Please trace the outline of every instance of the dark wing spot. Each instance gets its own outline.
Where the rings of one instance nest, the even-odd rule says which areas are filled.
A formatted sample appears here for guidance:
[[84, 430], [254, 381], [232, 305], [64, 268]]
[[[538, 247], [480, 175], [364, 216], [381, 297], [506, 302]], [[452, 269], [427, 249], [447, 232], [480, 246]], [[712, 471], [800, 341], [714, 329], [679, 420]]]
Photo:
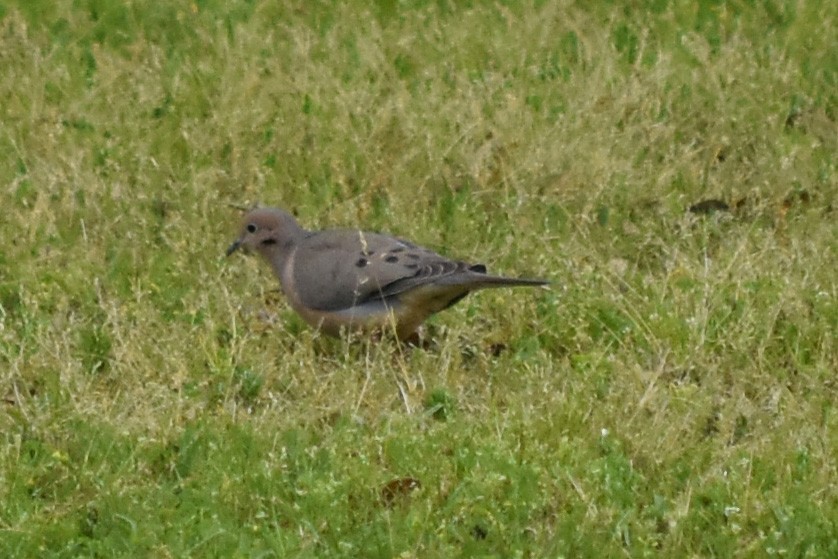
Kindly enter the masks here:
[[419, 260], [421, 258], [420, 255], [419, 255], [415, 253], [408, 253], [406, 256], [411, 259], [415, 260]]
[[474, 272], [484, 274], [488, 271], [485, 265], [480, 264], [476, 264], [469, 267], [468, 270]]
[[405, 247], [398, 247], [393, 249], [389, 252], [392, 254], [394, 254], [402, 252], [405, 250]]
[[261, 241], [262, 246], [263, 245], [273, 245], [277, 243], [276, 239], [270, 238], [268, 238]]
[[365, 258], [360, 258], [360, 259], [356, 261], [355, 266], [356, 264], [356, 267], [362, 268], [368, 265], [369, 261]]
[[408, 269], [415, 270], [419, 268], [419, 265], [417, 264], [412, 263], [410, 264], [405, 264], [405, 267]]
[[392, 255], [385, 257], [385, 261], [391, 263], [395, 263], [399, 260], [397, 256]]

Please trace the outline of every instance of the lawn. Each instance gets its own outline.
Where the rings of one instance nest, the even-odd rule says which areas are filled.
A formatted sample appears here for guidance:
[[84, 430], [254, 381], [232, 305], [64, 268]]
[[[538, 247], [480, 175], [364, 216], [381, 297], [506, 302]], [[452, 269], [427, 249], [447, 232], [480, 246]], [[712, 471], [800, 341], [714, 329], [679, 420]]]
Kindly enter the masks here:
[[[0, 557], [362, 557], [367, 558], [838, 557], [838, 168], [838, 3], [812, 0], [496, 1], [221, 1], [0, 0], [0, 235]], [[493, 290], [475, 294], [429, 321], [427, 347], [405, 347], [390, 339], [328, 338], [307, 326], [288, 306], [267, 266], [252, 256], [223, 254], [238, 232], [241, 210], [256, 204], [284, 207], [309, 228], [354, 227], [397, 234], [453, 257], [485, 263], [493, 273], [549, 278], [550, 288]]]

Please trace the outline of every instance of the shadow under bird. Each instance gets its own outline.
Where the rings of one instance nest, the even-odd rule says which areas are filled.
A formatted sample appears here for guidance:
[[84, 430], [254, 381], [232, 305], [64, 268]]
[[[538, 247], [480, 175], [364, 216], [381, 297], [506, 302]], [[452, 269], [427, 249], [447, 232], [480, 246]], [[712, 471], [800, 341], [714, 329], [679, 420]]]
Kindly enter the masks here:
[[430, 316], [455, 304], [472, 291], [489, 288], [519, 286], [542, 286], [550, 282], [540, 279], [512, 278], [488, 275], [484, 265], [452, 260], [404, 240], [383, 234], [350, 229], [311, 231], [302, 228], [292, 215], [277, 208], [258, 208], [248, 212], [243, 219], [240, 236], [227, 250], [228, 256], [241, 248], [260, 254], [272, 268], [292, 308], [310, 325], [329, 335], [338, 336], [342, 329], [373, 330], [394, 327], [399, 340], [413, 338], [422, 323]]

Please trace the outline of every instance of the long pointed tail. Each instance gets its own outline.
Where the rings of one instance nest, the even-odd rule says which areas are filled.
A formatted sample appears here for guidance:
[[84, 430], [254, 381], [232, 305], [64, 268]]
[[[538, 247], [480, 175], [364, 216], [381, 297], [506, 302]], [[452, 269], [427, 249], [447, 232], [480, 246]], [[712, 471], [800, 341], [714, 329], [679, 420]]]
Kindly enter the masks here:
[[539, 286], [548, 285], [550, 281], [541, 279], [531, 278], [512, 278], [497, 276], [487, 275], [487, 270], [484, 264], [476, 264], [469, 267], [468, 270], [473, 273], [472, 279], [476, 284], [487, 287], [518, 286]]
[[487, 276], [474, 277], [473, 279], [474, 283], [480, 285], [480, 287], [498, 287], [531, 286], [531, 287], [549, 285], [551, 282], [547, 280], [530, 278], [512, 278], [497, 276]]

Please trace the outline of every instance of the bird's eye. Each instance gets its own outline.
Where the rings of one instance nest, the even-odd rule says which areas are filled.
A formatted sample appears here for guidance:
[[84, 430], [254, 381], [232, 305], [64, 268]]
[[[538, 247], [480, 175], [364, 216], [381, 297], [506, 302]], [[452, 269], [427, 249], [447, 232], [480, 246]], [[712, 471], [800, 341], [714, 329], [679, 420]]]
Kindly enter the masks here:
[[246, 229], [247, 232], [252, 234], [256, 232], [257, 231], [257, 227], [254, 223], [251, 223], [247, 224]]

